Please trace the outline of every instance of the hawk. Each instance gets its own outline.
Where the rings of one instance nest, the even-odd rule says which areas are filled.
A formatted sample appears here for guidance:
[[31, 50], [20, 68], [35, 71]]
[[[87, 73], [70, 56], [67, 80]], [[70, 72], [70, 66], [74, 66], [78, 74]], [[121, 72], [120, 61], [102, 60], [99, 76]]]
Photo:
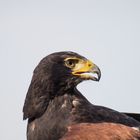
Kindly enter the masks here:
[[132, 129], [135, 128], [139, 128], [140, 122], [129, 116], [119, 112], [106, 107], [100, 106], [95, 105], [91, 103], [77, 90], [76, 86], [83, 81], [88, 80], [99, 81], [101, 76], [101, 72], [98, 66], [86, 58], [74, 52], [66, 51], [64, 52], [57, 52], [49, 55], [42, 59], [33, 72], [33, 76], [26, 96], [24, 105], [23, 110], [23, 120], [28, 119], [27, 132], [27, 140], [71, 140], [89, 140], [93, 139], [95, 140], [100, 139], [107, 140], [115, 140], [115, 138], [118, 140], [140, 139], [140, 131]]

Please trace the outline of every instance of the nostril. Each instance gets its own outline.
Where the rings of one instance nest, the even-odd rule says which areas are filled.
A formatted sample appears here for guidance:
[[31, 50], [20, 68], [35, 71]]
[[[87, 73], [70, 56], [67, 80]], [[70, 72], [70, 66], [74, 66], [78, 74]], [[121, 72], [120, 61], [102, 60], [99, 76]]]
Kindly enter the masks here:
[[91, 64], [88, 64], [89, 67], [91, 67]]

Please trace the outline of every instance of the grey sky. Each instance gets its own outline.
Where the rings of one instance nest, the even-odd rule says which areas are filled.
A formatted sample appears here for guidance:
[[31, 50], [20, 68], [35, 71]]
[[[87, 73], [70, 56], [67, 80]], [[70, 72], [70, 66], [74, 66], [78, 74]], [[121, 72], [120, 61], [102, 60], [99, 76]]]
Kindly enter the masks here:
[[26, 126], [26, 121], [22, 121], [22, 108], [24, 100], [32, 75], [33, 70], [40, 60], [45, 56], [53, 52], [67, 50], [75, 51], [90, 59], [98, 65], [102, 72], [102, 77], [99, 83], [90, 81], [84, 82], [78, 86], [79, 90], [93, 103], [109, 107], [120, 111], [135, 112], [140, 112], [140, 105], [139, 101], [140, 97], [140, 20], [140, 0], [115, 0], [117, 1], [107, 0], [59, 0], [32, 1], [0, 0], [0, 62], [1, 66], [0, 79], [1, 89], [0, 108], [1, 112], [0, 123], [0, 131], [1, 129], [0, 139], [9, 140], [25, 140]]

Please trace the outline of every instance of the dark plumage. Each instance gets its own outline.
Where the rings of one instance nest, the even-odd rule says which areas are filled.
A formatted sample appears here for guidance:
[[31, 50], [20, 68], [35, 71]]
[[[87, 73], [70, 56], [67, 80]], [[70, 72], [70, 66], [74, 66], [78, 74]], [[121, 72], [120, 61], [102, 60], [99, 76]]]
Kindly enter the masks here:
[[[140, 127], [140, 122], [124, 114], [105, 107], [93, 105], [76, 89], [77, 84], [78, 84], [84, 80], [90, 80], [99, 81], [101, 74], [99, 68], [94, 64], [88, 60], [84, 57], [76, 53], [72, 52], [60, 52], [49, 55], [43, 59], [41, 61], [35, 69], [34, 72], [31, 83], [28, 90], [25, 101], [23, 109], [24, 116], [23, 117], [24, 119], [28, 119], [27, 134], [27, 140], [57, 140], [63, 137], [68, 131], [68, 127], [75, 124], [84, 123], [101, 123], [105, 122], [112, 123], [118, 123], [123, 124], [127, 126], [134, 127]], [[89, 74], [87, 73], [97, 74], [98, 77]]]
[[136, 113], [123, 113], [126, 114], [128, 116], [132, 117], [136, 120], [140, 122], [140, 114]]

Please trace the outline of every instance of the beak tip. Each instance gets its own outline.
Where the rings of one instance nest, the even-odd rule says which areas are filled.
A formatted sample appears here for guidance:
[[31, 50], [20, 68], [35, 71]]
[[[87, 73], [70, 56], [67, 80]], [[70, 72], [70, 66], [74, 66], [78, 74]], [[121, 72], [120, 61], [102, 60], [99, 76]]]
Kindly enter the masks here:
[[99, 76], [96, 80], [98, 83], [100, 81], [100, 77]]
[[93, 72], [97, 74], [98, 77], [93, 79], [95, 80], [93, 81], [95, 81], [99, 82], [101, 77], [101, 72], [98, 66], [95, 65], [95, 67], [93, 71]]
[[101, 72], [99, 72], [98, 77], [98, 81], [100, 81], [101, 77]]

